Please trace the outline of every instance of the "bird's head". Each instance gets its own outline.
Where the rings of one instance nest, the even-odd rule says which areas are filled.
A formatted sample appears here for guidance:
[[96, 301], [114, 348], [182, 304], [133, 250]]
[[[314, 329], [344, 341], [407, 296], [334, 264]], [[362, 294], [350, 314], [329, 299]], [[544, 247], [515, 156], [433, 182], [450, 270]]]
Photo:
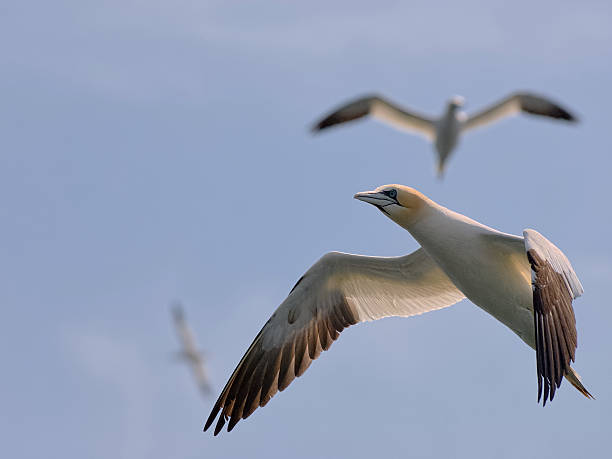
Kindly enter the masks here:
[[392, 184], [381, 186], [372, 191], [368, 191], [355, 194], [353, 198], [372, 204], [387, 216], [401, 226], [407, 228], [417, 221], [422, 214], [424, 209], [429, 201], [427, 197], [415, 189], [401, 185]]
[[457, 95], [451, 98], [448, 102], [449, 107], [451, 107], [454, 109], [459, 109], [463, 107], [465, 103], [465, 98], [461, 96]]

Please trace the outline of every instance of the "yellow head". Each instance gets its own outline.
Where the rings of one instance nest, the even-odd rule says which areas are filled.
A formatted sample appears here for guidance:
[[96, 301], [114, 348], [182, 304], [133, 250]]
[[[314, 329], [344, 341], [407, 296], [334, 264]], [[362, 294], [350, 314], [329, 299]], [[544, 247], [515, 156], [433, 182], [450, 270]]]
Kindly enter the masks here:
[[428, 198], [418, 191], [412, 188], [401, 185], [393, 184], [378, 187], [373, 191], [363, 192], [355, 194], [353, 198], [372, 204], [387, 216], [400, 225], [407, 228], [417, 221], [431, 202]]

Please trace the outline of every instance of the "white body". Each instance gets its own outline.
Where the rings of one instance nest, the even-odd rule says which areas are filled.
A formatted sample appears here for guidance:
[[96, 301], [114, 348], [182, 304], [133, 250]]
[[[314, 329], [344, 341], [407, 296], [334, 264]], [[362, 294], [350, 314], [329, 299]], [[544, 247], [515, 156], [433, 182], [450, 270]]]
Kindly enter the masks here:
[[428, 254], [470, 301], [483, 309], [511, 329], [530, 347], [535, 348], [534, 336], [533, 305], [531, 279], [531, 269], [525, 254], [523, 238], [499, 232], [462, 215], [442, 207], [428, 209], [428, 217], [418, 222], [409, 231]]
[[465, 113], [457, 111], [457, 105], [449, 104], [444, 115], [434, 122], [435, 130], [434, 146], [438, 154], [438, 173], [442, 173], [446, 161], [456, 146], [457, 146], [462, 126], [462, 122], [465, 118]]

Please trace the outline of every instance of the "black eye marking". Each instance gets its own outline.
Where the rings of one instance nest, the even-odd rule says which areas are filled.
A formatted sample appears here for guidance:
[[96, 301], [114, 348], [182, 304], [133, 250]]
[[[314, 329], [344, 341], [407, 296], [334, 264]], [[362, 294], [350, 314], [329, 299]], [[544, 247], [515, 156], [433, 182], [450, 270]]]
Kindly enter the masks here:
[[383, 193], [393, 199], [395, 199], [397, 196], [397, 191], [394, 189], [390, 189], [392, 190], [387, 190], [383, 191]]

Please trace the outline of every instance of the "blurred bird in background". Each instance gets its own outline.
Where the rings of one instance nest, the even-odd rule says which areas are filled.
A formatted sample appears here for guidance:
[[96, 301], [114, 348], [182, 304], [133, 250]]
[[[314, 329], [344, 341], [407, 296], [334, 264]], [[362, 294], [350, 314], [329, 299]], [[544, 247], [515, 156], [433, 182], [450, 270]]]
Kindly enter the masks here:
[[171, 308], [174, 323], [177, 334], [182, 345], [182, 350], [178, 351], [177, 355], [179, 359], [188, 363], [191, 369], [197, 385], [203, 395], [208, 395], [213, 391], [205, 369], [204, 364], [203, 353], [199, 351], [192, 331], [185, 320], [185, 315], [181, 303], [174, 303]]
[[523, 112], [529, 114], [543, 116], [573, 122], [577, 121], [576, 117], [567, 110], [549, 99], [532, 93], [516, 92], [472, 115], [467, 114], [460, 110], [466, 100], [460, 96], [452, 97], [448, 102], [445, 110], [440, 117], [434, 118], [400, 106], [377, 95], [371, 95], [354, 100], [342, 106], [318, 122], [311, 130], [315, 132], [369, 115], [398, 129], [422, 135], [433, 143], [438, 156], [437, 171], [440, 178], [444, 173], [446, 162], [457, 145], [461, 135], [465, 132]]

